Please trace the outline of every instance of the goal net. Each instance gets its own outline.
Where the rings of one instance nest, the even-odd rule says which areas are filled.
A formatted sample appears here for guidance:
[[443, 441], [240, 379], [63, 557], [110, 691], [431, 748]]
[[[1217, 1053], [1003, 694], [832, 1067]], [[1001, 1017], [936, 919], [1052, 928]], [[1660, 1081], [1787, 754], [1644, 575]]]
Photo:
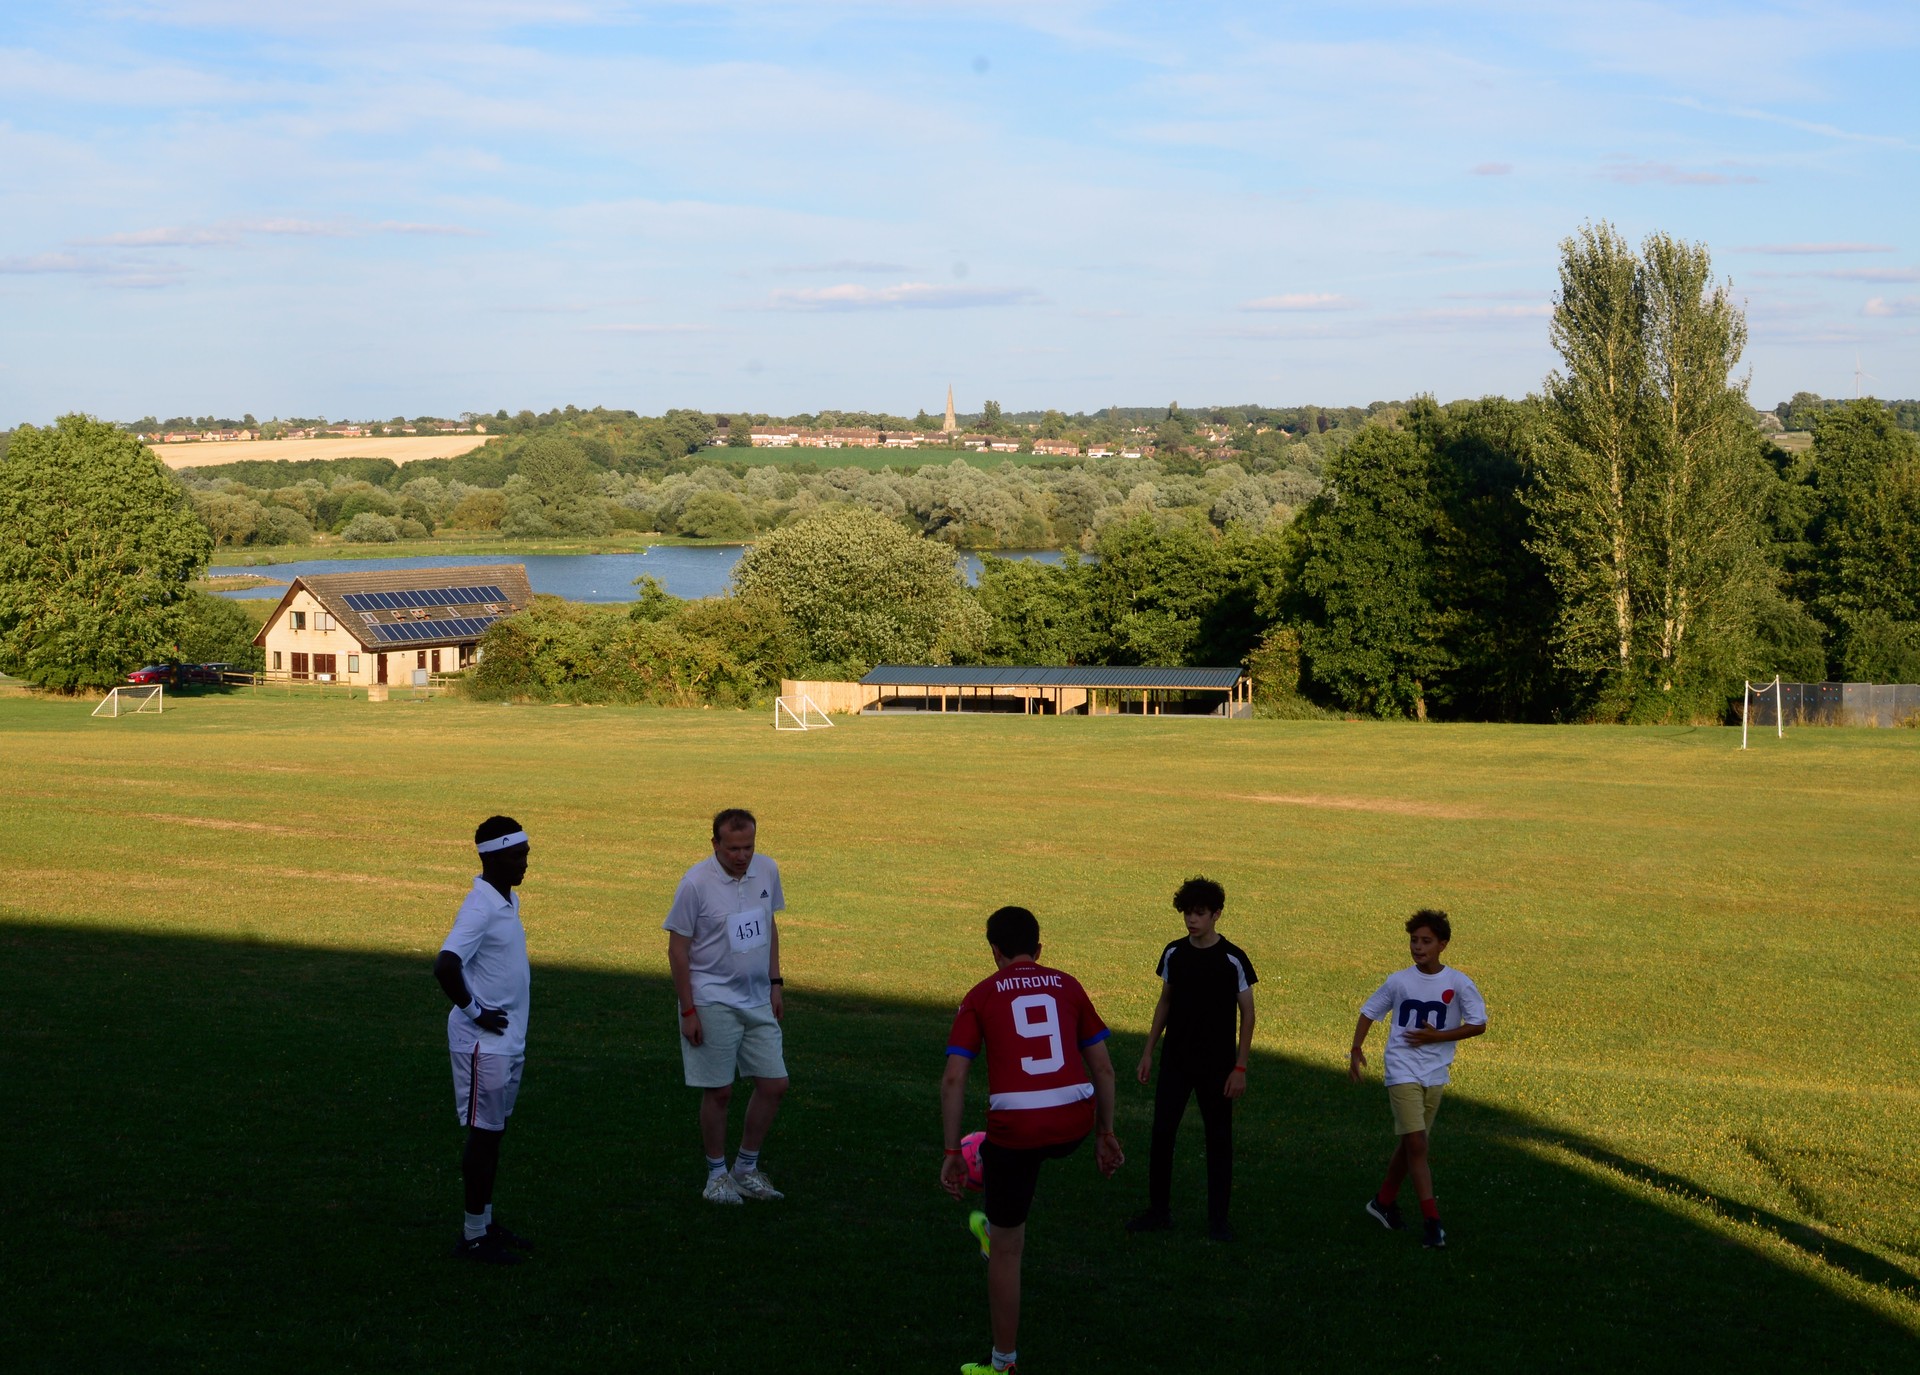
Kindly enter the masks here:
[[163, 687], [159, 684], [115, 687], [90, 715], [96, 717], [116, 718], [121, 715], [146, 713], [159, 714], [163, 712]]
[[[1776, 734], [1777, 738], [1783, 738], [1784, 711], [1780, 676], [1776, 677], [1770, 684], [1753, 685], [1750, 681], [1744, 684], [1742, 716], [1742, 749], [1747, 749], [1749, 723], [1756, 705], [1764, 707], [1766, 695], [1771, 693]], [[1764, 731], [1764, 719], [1760, 723]]]
[[833, 727], [833, 723], [808, 695], [777, 697], [774, 708], [774, 725], [776, 730], [787, 731], [801, 731]]

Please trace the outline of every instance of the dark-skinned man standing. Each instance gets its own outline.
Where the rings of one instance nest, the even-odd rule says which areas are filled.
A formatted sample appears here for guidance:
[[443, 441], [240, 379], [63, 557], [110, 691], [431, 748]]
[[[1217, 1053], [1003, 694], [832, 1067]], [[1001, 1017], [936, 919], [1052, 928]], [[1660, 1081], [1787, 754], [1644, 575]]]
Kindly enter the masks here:
[[516, 888], [525, 878], [530, 850], [526, 831], [512, 817], [492, 816], [478, 826], [474, 839], [482, 866], [435, 961], [434, 976], [451, 1003], [447, 1025], [458, 1119], [468, 1132], [462, 1161], [464, 1212], [462, 1236], [453, 1254], [482, 1264], [517, 1264], [533, 1251], [530, 1242], [492, 1219], [492, 1200], [501, 1142], [521, 1084], [530, 1004], [530, 969]]

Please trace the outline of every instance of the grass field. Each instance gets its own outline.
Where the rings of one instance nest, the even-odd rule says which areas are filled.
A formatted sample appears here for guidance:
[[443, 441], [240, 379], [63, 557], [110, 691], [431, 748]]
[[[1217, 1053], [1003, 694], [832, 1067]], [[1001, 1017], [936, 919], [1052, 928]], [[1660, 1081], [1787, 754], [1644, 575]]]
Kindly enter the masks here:
[[294, 439], [149, 445], [153, 452], [173, 469], [214, 467], [242, 461], [330, 460], [353, 457], [385, 457], [399, 464], [422, 459], [452, 457], [467, 453], [489, 441], [486, 435], [448, 434], [387, 437]]
[[[1132, 1159], [1112, 1183], [1082, 1157], [1048, 1168], [1029, 1232], [1023, 1371], [1915, 1369], [1920, 1363], [1920, 1186], [1915, 1183], [1920, 733], [1802, 730], [1739, 752], [1737, 732], [1142, 719], [852, 719], [827, 732], [776, 735], [760, 714], [325, 701], [242, 695], [179, 699], [164, 716], [90, 721], [85, 704], [1, 696], [0, 945], [9, 996], [0, 1059], [14, 1126], [0, 1155], [0, 1284], [10, 1369], [946, 1371], [987, 1351], [982, 1273], [956, 1207], [940, 1193], [936, 1080], [952, 1005], [990, 966], [979, 928], [992, 906], [1018, 900], [1041, 914], [1047, 958], [1079, 975], [1112, 1025], [1123, 1071], [1137, 1059], [1176, 883], [1203, 870], [1228, 886], [1227, 932], [1259, 965], [1260, 1038], [1238, 1126], [1237, 1246], [1202, 1239], [1197, 1121], [1183, 1130], [1175, 1235], [1131, 1238], [1119, 1224], [1144, 1202], [1150, 1095], [1123, 1073], [1119, 1127]], [[787, 1202], [721, 1212], [700, 1203], [693, 1093], [681, 1087], [660, 920], [679, 871], [705, 852], [705, 817], [734, 802], [755, 808], [790, 895], [783, 933], [793, 1094], [766, 1154]], [[543, 1249], [520, 1271], [472, 1273], [448, 1258], [460, 1200], [440, 997], [427, 969], [472, 871], [471, 826], [494, 809], [518, 815], [534, 837], [525, 901], [537, 989], [525, 1092], [505, 1149], [498, 1209]], [[1406, 955], [1399, 919], [1426, 903], [1452, 910], [1455, 962], [1486, 992], [1492, 1032], [1463, 1046], [1433, 1149], [1451, 1248], [1431, 1254], [1361, 1215], [1391, 1142], [1380, 1082], [1346, 1084], [1343, 1053], [1358, 1003]]]

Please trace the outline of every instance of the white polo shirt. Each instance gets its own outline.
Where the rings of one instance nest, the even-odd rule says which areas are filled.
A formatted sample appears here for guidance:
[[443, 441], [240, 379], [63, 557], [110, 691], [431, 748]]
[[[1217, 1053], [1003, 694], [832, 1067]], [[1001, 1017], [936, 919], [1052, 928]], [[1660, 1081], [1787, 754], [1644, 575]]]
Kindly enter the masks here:
[[770, 1003], [770, 961], [773, 914], [785, 908], [777, 864], [769, 857], [756, 853], [742, 878], [733, 879], [713, 855], [692, 866], [681, 879], [662, 929], [689, 938], [692, 997], [696, 1006], [717, 1004], [739, 1008], [756, 1008]]
[[457, 1006], [448, 1011], [448, 1037], [450, 1050], [464, 1055], [476, 1046], [485, 1054], [524, 1056], [530, 1003], [530, 970], [524, 929], [519, 914], [518, 893], [507, 899], [483, 877], [477, 876], [441, 949], [460, 957], [467, 989], [485, 1008], [506, 1011], [509, 1021], [504, 1033], [480, 1030]]

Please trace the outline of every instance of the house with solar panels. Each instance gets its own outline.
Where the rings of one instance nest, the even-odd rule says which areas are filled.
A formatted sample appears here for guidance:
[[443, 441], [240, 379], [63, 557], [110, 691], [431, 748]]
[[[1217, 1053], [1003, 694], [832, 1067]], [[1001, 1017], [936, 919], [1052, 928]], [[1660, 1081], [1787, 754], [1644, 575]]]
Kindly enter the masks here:
[[532, 594], [523, 564], [453, 568], [382, 570], [296, 577], [253, 642], [264, 650], [267, 679], [376, 685], [412, 683], [414, 672], [454, 673], [472, 664], [478, 640], [490, 624], [530, 605]]

